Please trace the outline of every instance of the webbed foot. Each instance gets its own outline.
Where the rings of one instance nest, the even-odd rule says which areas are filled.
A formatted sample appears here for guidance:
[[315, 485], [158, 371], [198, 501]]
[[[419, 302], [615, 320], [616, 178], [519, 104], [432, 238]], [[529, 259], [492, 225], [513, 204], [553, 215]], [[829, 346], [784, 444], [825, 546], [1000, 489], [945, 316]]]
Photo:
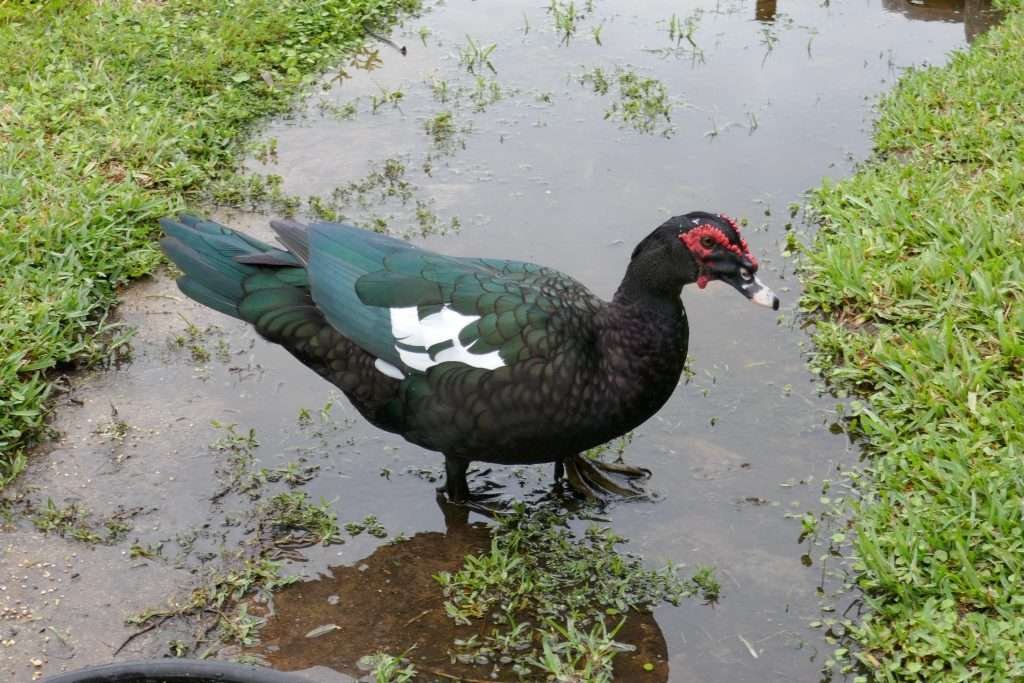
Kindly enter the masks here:
[[[555, 468], [556, 481], [564, 475], [571, 488], [578, 494], [589, 500], [604, 500], [610, 497], [631, 498], [646, 497], [650, 495], [644, 488], [633, 482], [637, 480], [650, 478], [652, 474], [649, 469], [591, 459], [579, 454], [556, 463]], [[625, 480], [620, 484], [614, 479]]]
[[[501, 493], [487, 488], [483, 490], [471, 491], [467, 479], [467, 472], [470, 462], [453, 458], [446, 458], [445, 464], [446, 470], [446, 477], [444, 485], [437, 488], [437, 495], [439, 504], [462, 506], [470, 510], [489, 516], [502, 512], [507, 507], [503, 502]], [[492, 482], [486, 482], [487, 487], [498, 487]]]

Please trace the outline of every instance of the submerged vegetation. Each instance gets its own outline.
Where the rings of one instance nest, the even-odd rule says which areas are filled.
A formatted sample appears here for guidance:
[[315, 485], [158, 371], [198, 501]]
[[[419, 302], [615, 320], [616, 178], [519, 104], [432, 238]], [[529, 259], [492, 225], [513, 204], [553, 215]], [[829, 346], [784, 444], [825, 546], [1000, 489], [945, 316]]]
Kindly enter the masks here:
[[1024, 606], [1019, 588], [1024, 565], [1024, 255], [1024, 5], [1016, 0], [1002, 4], [1012, 11], [1002, 26], [979, 38], [969, 51], [955, 55], [948, 66], [909, 72], [882, 104], [876, 135], [876, 156], [852, 178], [817, 189], [811, 203], [823, 226], [803, 262], [804, 308], [816, 316], [814, 363], [837, 391], [855, 396], [848, 413], [849, 431], [863, 442], [869, 463], [856, 483], [860, 494], [852, 504], [855, 534], [852, 563], [868, 612], [848, 626], [855, 648], [836, 651], [837, 663], [879, 680], [1019, 680], [1024, 677]]
[[612, 90], [613, 82], [617, 87], [617, 98], [610, 103], [604, 114], [605, 119], [616, 120], [622, 125], [646, 134], [660, 134], [665, 137], [670, 137], [673, 132], [671, 125], [671, 102], [667, 88], [663, 82], [654, 78], [641, 76], [631, 69], [619, 67], [614, 77], [610, 77], [598, 66], [580, 76], [580, 83], [591, 87], [596, 95], [608, 95]]
[[699, 568], [692, 580], [682, 580], [673, 566], [658, 570], [645, 569], [640, 558], [617, 550], [625, 540], [606, 526], [591, 525], [579, 538], [570, 528], [566, 513], [546, 508], [527, 508], [520, 504], [509, 514], [498, 518], [489, 552], [467, 556], [461, 569], [455, 573], [443, 572], [435, 577], [444, 591], [446, 613], [457, 624], [487, 623], [487, 635], [456, 642], [452, 656], [458, 661], [508, 665], [519, 676], [535, 675], [538, 670], [562, 680], [610, 681], [614, 656], [632, 646], [615, 641], [616, 633], [632, 612], [649, 610], [662, 602], [677, 604], [684, 598], [700, 594], [708, 603], [717, 600], [720, 590], [711, 568]]
[[417, 9], [416, 0], [325, 0], [314, 4], [298, 0], [181, 0], [163, 3], [116, 0], [98, 3], [6, 3], [0, 6], [0, 147], [0, 251], [0, 439], [0, 485], [24, 468], [26, 448], [45, 431], [46, 401], [52, 390], [51, 371], [70, 364], [102, 361], [120, 331], [105, 318], [119, 284], [150, 271], [160, 262], [153, 241], [158, 217], [179, 210], [215, 178], [231, 175], [243, 150], [243, 132], [260, 117], [283, 111], [320, 71], [357, 46], [367, 30], [382, 30], [402, 12]]

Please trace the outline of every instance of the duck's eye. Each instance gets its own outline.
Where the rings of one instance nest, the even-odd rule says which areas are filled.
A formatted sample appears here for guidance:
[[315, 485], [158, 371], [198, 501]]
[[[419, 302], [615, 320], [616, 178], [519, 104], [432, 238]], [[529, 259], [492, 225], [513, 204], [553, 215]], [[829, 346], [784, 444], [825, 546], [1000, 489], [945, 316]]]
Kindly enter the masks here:
[[741, 278], [745, 281], [750, 281], [754, 278], [752, 274], [746, 267], [741, 267], [739, 271]]
[[712, 237], [708, 236], [703, 236], [700, 240], [700, 245], [706, 249], [710, 249], [714, 247], [716, 241]]

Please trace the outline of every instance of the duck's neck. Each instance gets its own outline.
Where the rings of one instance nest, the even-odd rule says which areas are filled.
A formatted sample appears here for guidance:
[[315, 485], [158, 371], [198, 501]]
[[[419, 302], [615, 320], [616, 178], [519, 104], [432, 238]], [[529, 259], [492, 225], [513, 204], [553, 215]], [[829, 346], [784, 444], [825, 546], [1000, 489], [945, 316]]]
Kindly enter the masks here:
[[[681, 291], [688, 274], [670, 267], [655, 253], [633, 258], [619, 287], [603, 316], [601, 335], [607, 372], [632, 375], [642, 383], [661, 377], [674, 386], [685, 358], [688, 338], [688, 326], [681, 298]], [[666, 375], [676, 375], [668, 379]]]
[[621, 287], [599, 318], [598, 362], [594, 376], [596, 387], [595, 395], [610, 397], [601, 408], [599, 422], [616, 430], [603, 436], [609, 438], [639, 425], [665, 404], [676, 387], [685, 364], [688, 342], [688, 324], [680, 297], [653, 296], [650, 292]]
[[652, 313], [673, 316], [678, 315], [682, 310], [680, 297], [684, 283], [695, 281], [695, 273], [680, 270], [671, 263], [669, 255], [662, 250], [651, 250], [635, 256], [631, 260], [621, 283], [613, 298], [612, 307], [646, 308]]

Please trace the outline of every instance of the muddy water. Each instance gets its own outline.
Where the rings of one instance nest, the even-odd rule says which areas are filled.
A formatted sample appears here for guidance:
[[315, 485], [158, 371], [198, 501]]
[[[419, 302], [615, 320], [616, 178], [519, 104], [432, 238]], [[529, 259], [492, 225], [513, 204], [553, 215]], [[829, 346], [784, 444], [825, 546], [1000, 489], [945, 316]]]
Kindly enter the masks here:
[[[800, 352], [807, 339], [795, 324], [798, 285], [782, 252], [791, 205], [824, 176], [843, 177], [868, 154], [871, 105], [906, 66], [939, 62], [990, 21], [977, 2], [906, 3], [896, 0], [838, 3], [740, 1], [595, 3], [566, 42], [541, 3], [453, 1], [437, 7], [392, 36], [409, 54], [380, 44], [380, 67], [326, 82], [296, 117], [273, 123], [262, 137], [277, 140], [277, 160], [249, 168], [282, 175], [285, 192], [326, 197], [388, 158], [400, 159], [415, 193], [409, 204], [351, 206], [345, 213], [364, 222], [380, 215], [398, 231], [411, 227], [417, 197], [446, 224], [458, 216], [460, 232], [414, 238], [445, 253], [529, 259], [569, 272], [605, 297], [614, 291], [634, 243], [669, 215], [700, 208], [747, 219], [745, 237], [762, 260], [762, 275], [784, 301], [778, 314], [753, 306], [723, 285], [686, 289], [693, 377], [636, 435], [625, 457], [653, 469], [658, 502], [619, 503], [606, 512], [610, 522], [651, 564], [713, 565], [724, 587], [721, 602], [661, 608], [636, 627], [644, 658], [659, 663], [651, 681], [815, 681], [831, 647], [809, 623], [838, 605], [830, 595], [838, 584], [823, 547], [800, 541], [799, 514], [822, 511], [822, 485], [857, 458], [844, 437], [833, 433], [835, 399], [820, 395]], [[252, 496], [238, 491], [230, 452], [209, 448], [225, 434], [211, 420], [257, 431], [253, 467], [272, 469], [295, 463], [314, 475], [303, 490], [329, 501], [343, 523], [375, 514], [389, 533], [413, 539], [395, 547], [364, 533], [339, 546], [305, 550], [306, 561], [289, 569], [322, 580], [281, 593], [258, 653], [280, 668], [327, 667], [352, 676], [367, 648], [400, 652], [415, 643], [441, 651], [454, 635], [433, 619], [429, 575], [479, 542], [478, 531], [449, 530], [432, 494], [441, 458], [366, 426], [339, 395], [282, 351], [259, 340], [244, 326], [187, 302], [162, 278], [127, 293], [123, 321], [139, 327], [132, 363], [72, 380], [56, 426], [63, 436], [22, 481], [22, 494], [31, 504], [76, 502], [99, 519], [121, 513], [133, 527], [122, 542], [95, 550], [50, 537], [43, 543], [24, 525], [4, 555], [6, 614], [27, 605], [26, 623], [57, 623], [62, 637], [27, 627], [16, 628], [8, 654], [13, 677], [107, 660], [132, 631], [121, 620], [190, 585], [251, 541]], [[616, 101], [618, 68], [662, 81], [670, 97], [670, 121], [659, 119], [651, 135], [604, 115]], [[549, 481], [549, 468], [496, 468], [484, 474], [512, 495], [534, 499]], [[329, 621], [327, 598], [354, 584], [344, 648], [327, 638], [295, 637]], [[469, 36], [478, 46], [496, 45], [479, 73], [503, 92], [498, 101], [471, 101], [476, 79], [459, 61]], [[120, 656], [158, 655], [186, 633], [159, 628], [131, 641]], [[437, 146], [424, 125], [446, 110], [453, 114], [455, 141]], [[264, 216], [221, 211], [219, 219], [266, 236]], [[609, 94], [598, 94], [579, 77], [598, 67], [613, 81]], [[691, 42], [669, 36], [672, 15], [693, 19]], [[397, 89], [403, 94], [396, 107], [371, 101]], [[152, 557], [130, 553], [130, 545], [159, 549]], [[127, 427], [112, 430], [111, 403]], [[349, 120], [337, 114], [354, 101], [357, 114]], [[131, 590], [112, 597], [112, 582]], [[201, 331], [190, 338], [185, 318]], [[332, 680], [323, 668], [310, 677]]]

